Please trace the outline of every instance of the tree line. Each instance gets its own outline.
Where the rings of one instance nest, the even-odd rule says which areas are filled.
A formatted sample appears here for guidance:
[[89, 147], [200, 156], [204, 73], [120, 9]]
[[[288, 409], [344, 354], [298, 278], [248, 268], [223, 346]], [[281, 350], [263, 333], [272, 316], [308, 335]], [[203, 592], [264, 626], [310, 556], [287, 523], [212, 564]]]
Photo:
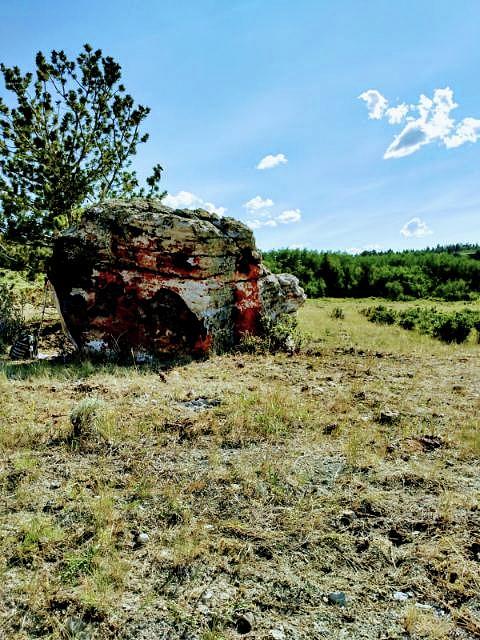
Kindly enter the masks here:
[[312, 298], [327, 297], [382, 297], [394, 300], [418, 299], [431, 297], [446, 300], [463, 300], [474, 299], [480, 295], [480, 244], [466, 244], [407, 251], [364, 252], [359, 255], [304, 249], [283, 249], [264, 252], [263, 257], [266, 264], [273, 272], [288, 272], [297, 276], [307, 295]]

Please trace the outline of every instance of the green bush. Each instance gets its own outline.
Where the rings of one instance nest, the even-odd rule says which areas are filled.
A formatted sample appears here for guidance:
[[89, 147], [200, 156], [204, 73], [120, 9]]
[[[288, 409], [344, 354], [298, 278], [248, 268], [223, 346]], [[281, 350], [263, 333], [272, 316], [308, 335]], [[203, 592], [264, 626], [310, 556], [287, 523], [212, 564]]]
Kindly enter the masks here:
[[14, 290], [14, 286], [0, 283], [0, 350], [2, 351], [18, 337], [24, 327], [24, 323], [22, 309]]
[[475, 315], [465, 310], [449, 314], [439, 314], [435, 320], [432, 329], [432, 335], [437, 338], [445, 342], [450, 343], [454, 342], [458, 344], [465, 342], [475, 324]]
[[303, 337], [298, 328], [298, 321], [296, 315], [285, 314], [273, 319], [267, 316], [262, 316], [260, 320], [260, 325], [258, 335], [253, 335], [249, 333], [244, 334], [237, 349], [245, 353], [269, 353], [284, 352], [291, 353], [299, 351], [303, 341]]
[[427, 308], [417, 306], [398, 312], [398, 325], [407, 330], [415, 329], [424, 334], [432, 334], [432, 327], [439, 313], [435, 307]]
[[436, 307], [413, 307], [397, 312], [383, 305], [365, 308], [362, 312], [370, 321], [382, 324], [392, 324], [396, 322], [402, 328], [408, 330], [416, 330], [420, 333], [428, 335], [448, 343], [462, 343], [467, 340], [472, 329], [476, 328], [480, 341], [480, 312], [466, 308], [462, 310], [448, 313], [439, 311]]
[[477, 343], [480, 344], [480, 315], [479, 313], [479, 317], [477, 317], [474, 323], [474, 328], [477, 334]]
[[330, 315], [331, 319], [338, 319], [342, 320], [345, 319], [345, 315], [343, 309], [340, 307], [334, 307]]
[[391, 325], [395, 323], [397, 318], [397, 315], [394, 309], [387, 307], [384, 305], [376, 305], [378, 306], [364, 308], [362, 312], [368, 319], [369, 321], [380, 324], [384, 324]]
[[415, 329], [418, 323], [420, 307], [412, 308], [399, 312], [398, 317], [398, 323], [402, 328], [407, 330], [411, 330]]
[[108, 411], [104, 402], [100, 398], [90, 396], [84, 398], [72, 407], [70, 414], [70, 419], [71, 427], [70, 432], [67, 436], [67, 440], [75, 447], [86, 448], [102, 440], [108, 440], [112, 425], [111, 415]]

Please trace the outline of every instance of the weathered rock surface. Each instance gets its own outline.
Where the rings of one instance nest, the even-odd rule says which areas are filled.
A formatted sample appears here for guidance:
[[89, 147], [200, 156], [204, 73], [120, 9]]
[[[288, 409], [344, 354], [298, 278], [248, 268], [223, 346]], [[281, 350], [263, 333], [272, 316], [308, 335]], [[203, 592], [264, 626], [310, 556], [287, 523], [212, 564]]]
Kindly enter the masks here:
[[305, 296], [295, 277], [287, 274], [273, 275], [263, 266], [251, 230], [238, 221], [199, 210], [173, 210], [157, 202], [138, 199], [130, 201], [113, 201], [89, 208], [78, 226], [69, 230], [57, 239], [49, 275], [66, 328], [77, 347], [89, 350], [113, 350], [137, 355], [190, 353], [198, 355], [227, 348], [236, 343], [245, 332], [256, 333], [262, 313], [274, 318], [281, 314], [294, 312], [303, 303]]

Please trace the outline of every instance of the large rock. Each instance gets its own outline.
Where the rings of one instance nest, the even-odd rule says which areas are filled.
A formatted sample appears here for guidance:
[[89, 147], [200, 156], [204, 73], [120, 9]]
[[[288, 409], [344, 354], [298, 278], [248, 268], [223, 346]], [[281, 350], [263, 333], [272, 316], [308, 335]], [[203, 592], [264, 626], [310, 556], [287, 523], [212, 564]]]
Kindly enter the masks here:
[[257, 333], [261, 314], [275, 318], [280, 314], [293, 312], [303, 303], [305, 296], [295, 277], [287, 274], [273, 275], [261, 263], [261, 256], [256, 249], [252, 232], [240, 222], [203, 211], [174, 210], [154, 201], [137, 199], [130, 201], [112, 201], [89, 208], [78, 226], [70, 229], [56, 240], [49, 276], [56, 293], [59, 307], [67, 330], [75, 344], [81, 349], [152, 355], [187, 353], [200, 355], [212, 351], [219, 351], [234, 345], [245, 332]]

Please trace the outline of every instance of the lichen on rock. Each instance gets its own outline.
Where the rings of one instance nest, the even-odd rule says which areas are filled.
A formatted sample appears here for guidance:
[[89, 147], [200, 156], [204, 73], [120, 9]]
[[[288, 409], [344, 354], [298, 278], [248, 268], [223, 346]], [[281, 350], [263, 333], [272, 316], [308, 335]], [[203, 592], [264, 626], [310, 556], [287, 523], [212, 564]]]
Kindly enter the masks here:
[[275, 318], [284, 313], [292, 313], [303, 303], [305, 296], [295, 277], [287, 274], [274, 275], [263, 266], [251, 230], [239, 221], [200, 210], [174, 210], [154, 200], [133, 199], [128, 201], [114, 200], [87, 208], [80, 223], [57, 238], [49, 271], [49, 278], [55, 290], [59, 308], [67, 331], [78, 349], [153, 355], [203, 354], [222, 351], [236, 344], [245, 333], [257, 334], [261, 315]]

